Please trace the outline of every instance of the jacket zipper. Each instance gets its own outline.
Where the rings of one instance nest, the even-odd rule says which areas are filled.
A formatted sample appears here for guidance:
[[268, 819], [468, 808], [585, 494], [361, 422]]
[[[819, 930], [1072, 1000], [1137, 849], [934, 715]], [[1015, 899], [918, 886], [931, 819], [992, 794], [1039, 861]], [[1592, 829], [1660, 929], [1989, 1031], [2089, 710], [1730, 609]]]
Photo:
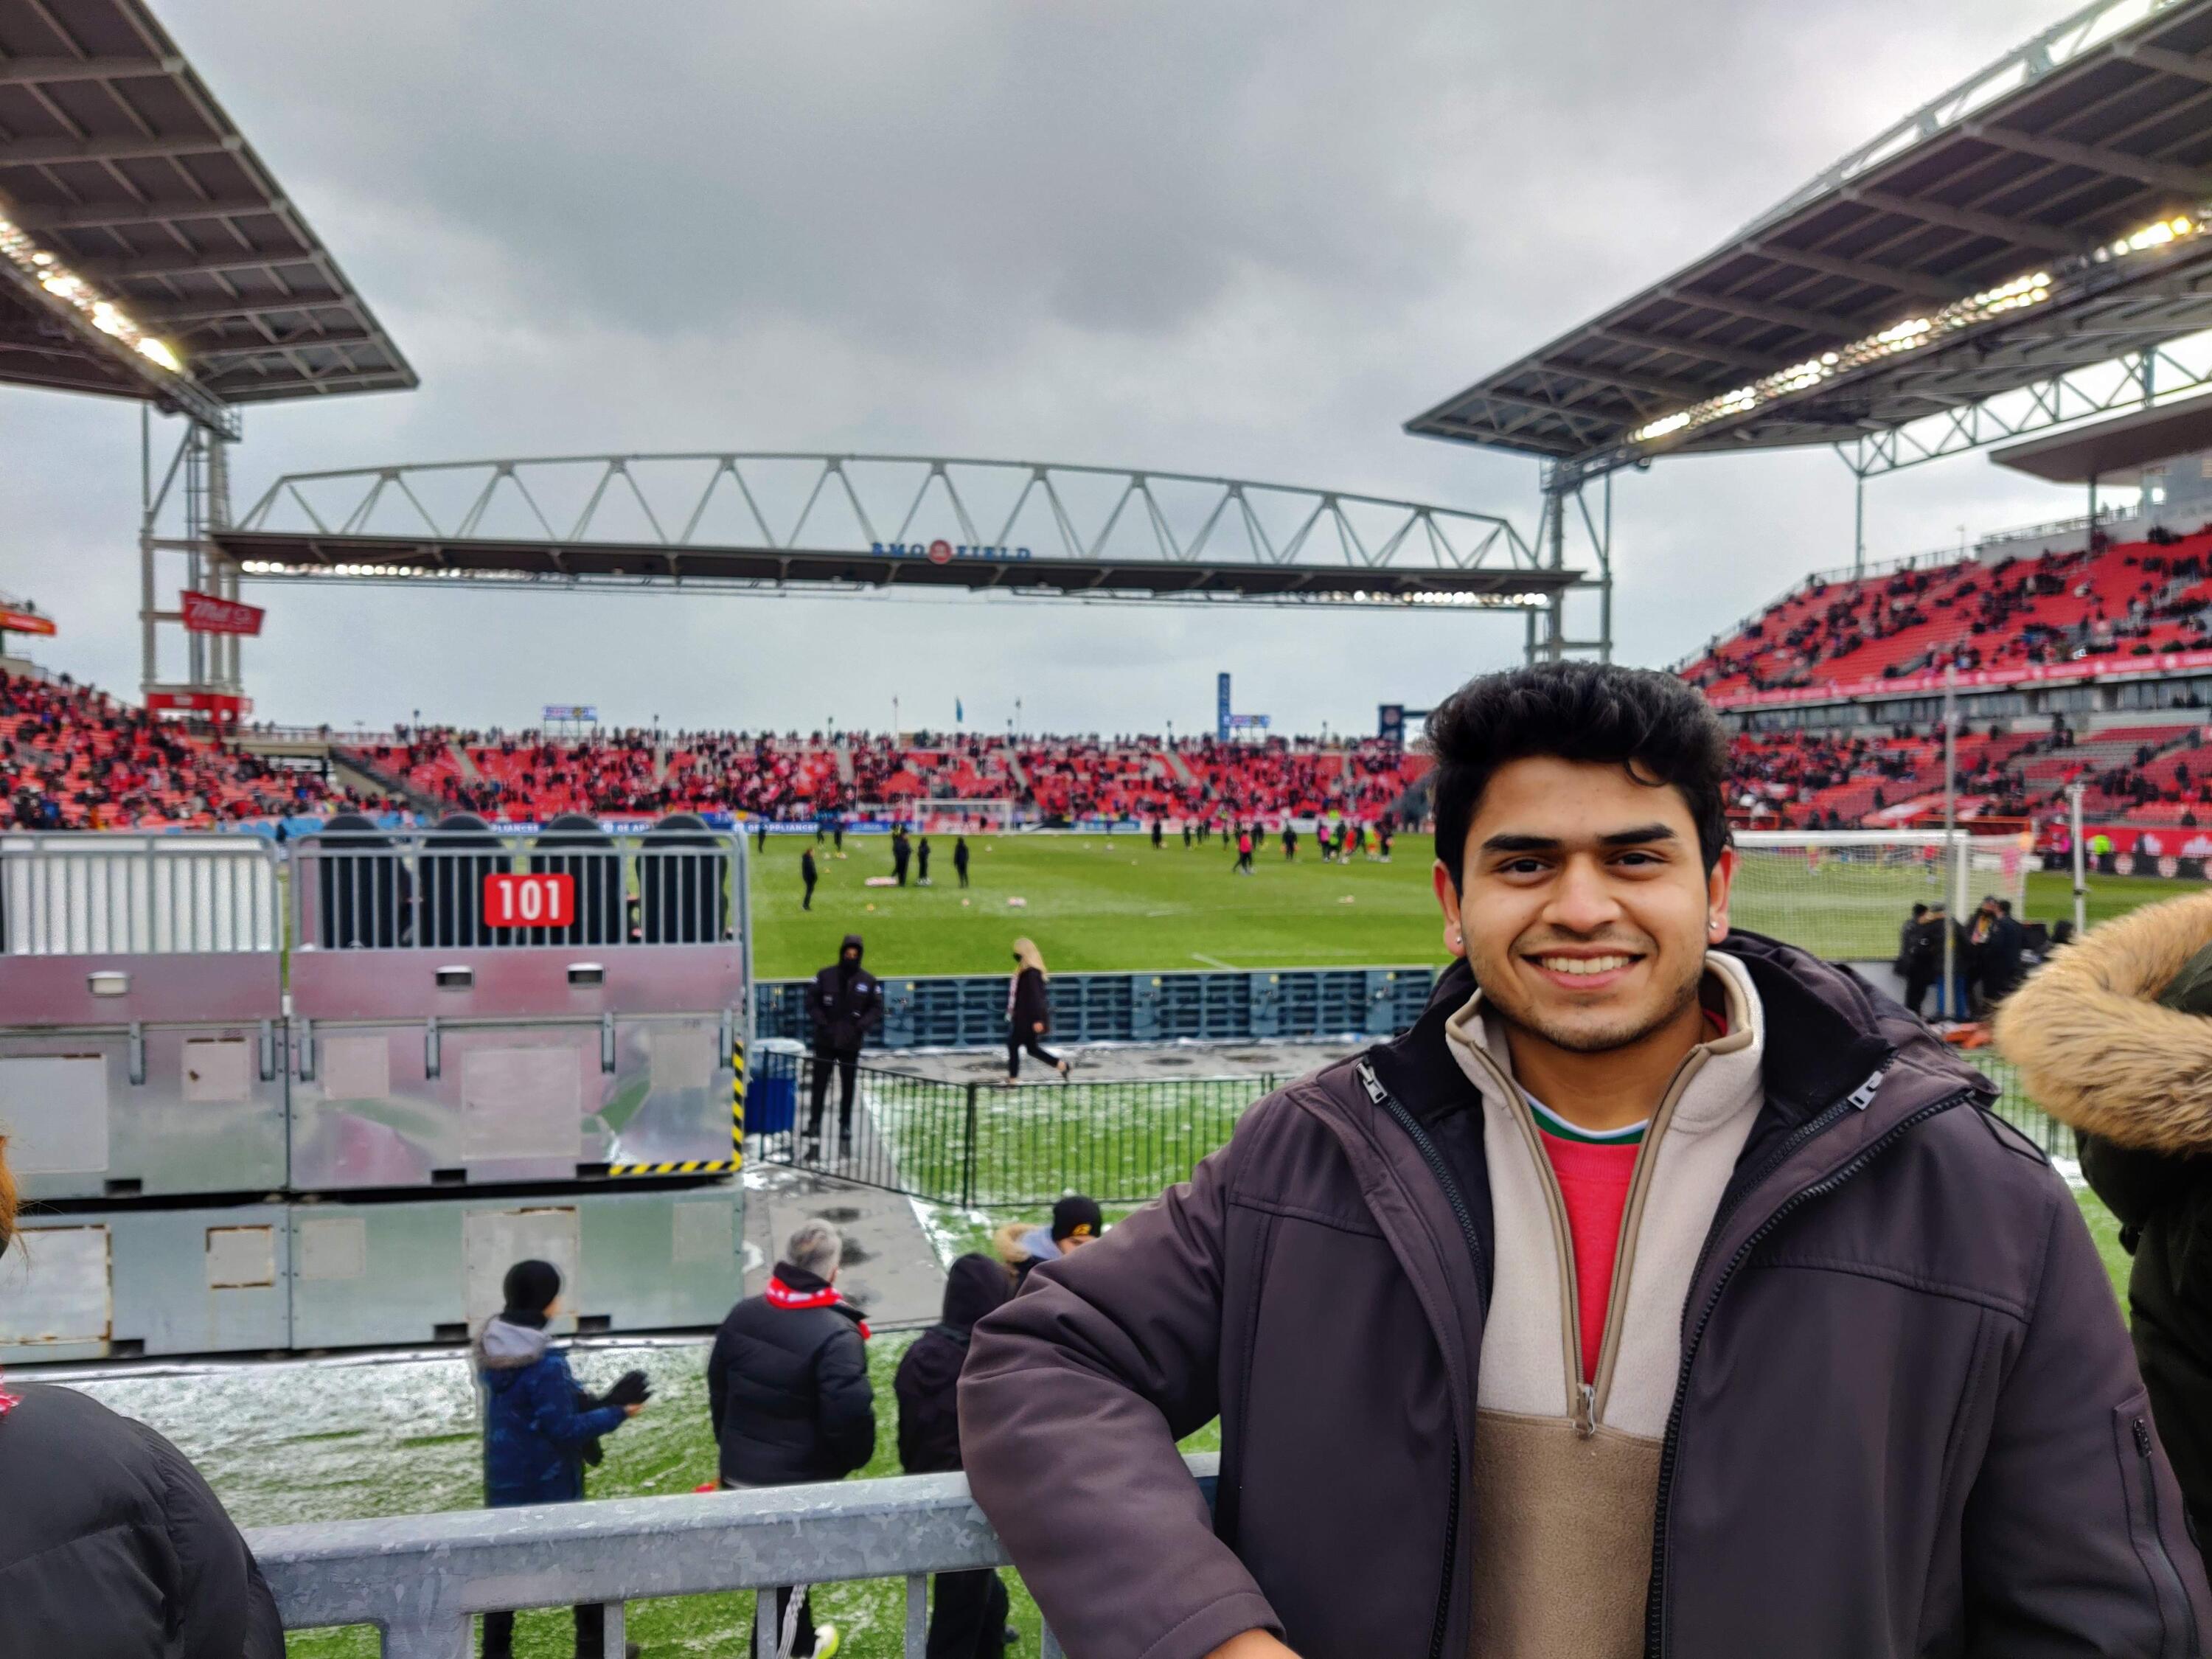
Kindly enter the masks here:
[[[1665, 1659], [1663, 1605], [1667, 1517], [1679, 1449], [1678, 1442], [1690, 1370], [1705, 1333], [1728, 1283], [1757, 1245], [1804, 1202], [1837, 1190], [1901, 1136], [1929, 1118], [1974, 1098], [1976, 1091], [1967, 1087], [1909, 1114], [1829, 1176], [1796, 1192], [1784, 1202], [1740, 1246], [1713, 1285], [1685, 1343], [1664, 1438], [1657, 1483], [1644, 1650], [1646, 1659]], [[1830, 1107], [1790, 1137], [1743, 1188], [1737, 1203], [1797, 1151], [1852, 1111], [1866, 1109], [1881, 1071], [1865, 1085]], [[1737, 1204], [1732, 1204], [1715, 1222], [1711, 1236], [1717, 1238]], [[1704, 1271], [1705, 1257], [1702, 1254], [1695, 1273]]]
[[2132, 1439], [2141, 1468], [2153, 1553], [2169, 1583], [2160, 1588], [2172, 1589], [2187, 1617], [2190, 1637], [2188, 1650], [2191, 1654], [2199, 1650], [2194, 1608], [2182, 1579], [2167, 1551], [2159, 1520], [2155, 1466], [2151, 1455], [2152, 1441], [2148, 1428], [2143, 1419], [2137, 1417], [2130, 1424]]
[[[1382, 1085], [1371, 1066], [1363, 1062], [1358, 1070], [1370, 1098], [1383, 1108], [1411, 1140], [1442, 1190], [1459, 1226], [1474, 1267], [1480, 1316], [1486, 1320], [1488, 1296], [1483, 1286], [1484, 1258], [1480, 1238], [1464, 1195], [1431, 1135], [1395, 1096]], [[1430, 1659], [1442, 1659], [1455, 1574], [1462, 1498], [1462, 1443], [1455, 1430], [1452, 1440], [1451, 1477], [1440, 1587], [1429, 1650]]]

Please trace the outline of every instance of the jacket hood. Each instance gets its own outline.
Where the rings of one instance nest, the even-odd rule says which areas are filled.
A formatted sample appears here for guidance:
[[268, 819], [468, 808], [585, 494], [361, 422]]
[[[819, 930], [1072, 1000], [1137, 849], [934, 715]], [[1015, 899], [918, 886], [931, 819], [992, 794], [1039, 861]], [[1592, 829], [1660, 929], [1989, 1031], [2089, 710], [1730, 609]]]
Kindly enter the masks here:
[[842, 966], [845, 962], [844, 952], [848, 949], [854, 953], [853, 965], [856, 967], [865, 959], [865, 945], [861, 936], [856, 933], [849, 933], [843, 938], [837, 959]]
[[1060, 1253], [1052, 1237], [1049, 1224], [1030, 1224], [1017, 1222], [1002, 1224], [992, 1235], [994, 1248], [1000, 1261], [1009, 1267], [1018, 1268], [1026, 1261], [1058, 1260]]
[[486, 1322], [471, 1346], [477, 1367], [486, 1373], [511, 1372], [526, 1368], [544, 1357], [550, 1341], [547, 1331], [515, 1325], [496, 1316]]
[[2148, 906], [2095, 928], [2056, 954], [2000, 1006], [1995, 1036], [2002, 1054], [2018, 1067], [2027, 1094], [2055, 1118], [2124, 1146], [2166, 1153], [2212, 1152], [2212, 1020], [2158, 1001], [2197, 953], [2212, 945], [2212, 895], [2197, 895]]
[[942, 1309], [941, 1324], [948, 1331], [964, 1334], [980, 1319], [1006, 1302], [1013, 1287], [1005, 1265], [981, 1254], [969, 1254], [957, 1258], [949, 1271]]

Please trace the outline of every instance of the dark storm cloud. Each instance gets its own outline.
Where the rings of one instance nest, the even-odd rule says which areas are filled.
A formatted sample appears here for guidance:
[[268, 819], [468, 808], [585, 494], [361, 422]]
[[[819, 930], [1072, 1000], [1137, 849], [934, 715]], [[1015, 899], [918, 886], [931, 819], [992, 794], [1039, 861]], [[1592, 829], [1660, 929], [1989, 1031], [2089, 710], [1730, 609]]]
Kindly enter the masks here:
[[[236, 467], [242, 499], [288, 468], [493, 454], [731, 447], [1016, 455], [1274, 478], [1534, 515], [1532, 465], [1401, 436], [1404, 418], [1716, 242], [1847, 148], [2048, 20], [2001, 0], [1931, 10], [1898, 0], [1798, 3], [1294, 4], [586, 6], [155, 0], [177, 37], [419, 367], [418, 393], [252, 412]], [[290, 718], [526, 720], [544, 701], [594, 700], [619, 718], [818, 726], [945, 720], [957, 696], [975, 722], [1073, 727], [1202, 723], [1217, 668], [1239, 675], [1239, 702], [1298, 728], [1364, 724], [1377, 700], [1424, 701], [1518, 650], [1516, 619], [773, 600], [532, 598], [264, 589], [271, 630], [247, 659], [263, 708]], [[1850, 556], [1850, 480], [1831, 456], [1687, 461], [1623, 481], [1616, 496], [1624, 655], [1668, 660], [1812, 568]], [[126, 690], [135, 684], [135, 423], [122, 407], [9, 392], [0, 583], [39, 593], [66, 616], [56, 661]], [[1876, 488], [1869, 516], [1877, 554], [1955, 540], [1954, 527], [2068, 510], [1970, 458]]]

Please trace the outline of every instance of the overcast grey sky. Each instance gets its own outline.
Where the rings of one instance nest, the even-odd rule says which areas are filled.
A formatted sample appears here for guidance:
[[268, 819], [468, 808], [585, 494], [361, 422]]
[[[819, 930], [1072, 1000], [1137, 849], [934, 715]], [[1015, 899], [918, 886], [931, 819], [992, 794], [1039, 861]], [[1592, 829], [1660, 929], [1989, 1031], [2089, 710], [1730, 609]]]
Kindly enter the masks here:
[[[1403, 420], [1713, 245], [1845, 150], [2060, 14], [2014, 0], [1673, 0], [1125, 3], [531, 5], [463, 0], [302, 6], [295, 0], [154, 0], [161, 18], [417, 367], [420, 390], [250, 410], [234, 470], [241, 505], [286, 470], [539, 453], [743, 448], [1004, 456], [1249, 477], [1504, 512], [1534, 532], [1534, 463], [1403, 435]], [[545, 702], [592, 702], [611, 720], [779, 728], [906, 725], [1004, 726], [1018, 696], [1030, 730], [1191, 730], [1211, 723], [1214, 673], [1234, 672], [1239, 705], [1294, 730], [1370, 729], [1377, 702], [1422, 704], [1519, 651], [1518, 617], [682, 596], [526, 595], [258, 586], [268, 630], [245, 658], [259, 714], [288, 720], [528, 723]], [[1620, 480], [1615, 499], [1619, 640], [1628, 660], [1663, 664], [1851, 547], [1850, 477], [1827, 453], [1678, 460]], [[0, 586], [37, 599], [62, 621], [48, 662], [135, 697], [137, 411], [126, 403], [0, 389]], [[1881, 480], [1868, 492], [1870, 554], [1914, 552], [2000, 525], [2077, 512], [2072, 494], [2012, 478], [1971, 455]]]

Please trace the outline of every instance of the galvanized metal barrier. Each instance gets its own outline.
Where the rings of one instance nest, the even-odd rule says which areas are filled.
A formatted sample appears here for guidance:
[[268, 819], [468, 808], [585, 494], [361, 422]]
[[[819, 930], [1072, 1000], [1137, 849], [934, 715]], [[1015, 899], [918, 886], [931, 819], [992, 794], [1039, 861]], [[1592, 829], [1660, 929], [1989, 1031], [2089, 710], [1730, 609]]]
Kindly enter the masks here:
[[281, 1059], [283, 923], [276, 848], [254, 836], [52, 835], [0, 836], [0, 1131], [12, 1135], [11, 1163], [28, 1199], [52, 1200], [247, 1192], [282, 1188], [287, 1177], [284, 1083]]
[[[1050, 985], [1054, 1039], [1074, 1042], [1202, 1041], [1217, 1042], [1395, 1034], [1419, 1019], [1438, 970], [1429, 965], [1370, 968], [1066, 974], [1054, 975]], [[1007, 979], [993, 975], [883, 976], [885, 1018], [869, 1043], [884, 1048], [996, 1046], [1006, 1036]], [[757, 988], [754, 1021], [757, 1036], [810, 1041], [805, 980], [763, 981]]]
[[[613, 1659], [623, 1653], [626, 1601], [896, 1577], [905, 1580], [904, 1654], [920, 1659], [925, 1648], [928, 1575], [1007, 1565], [1006, 1553], [957, 1474], [675, 1497], [640, 1498], [259, 1528], [246, 1534], [289, 1630], [367, 1624], [380, 1632], [384, 1659], [469, 1659], [472, 1618], [485, 1612], [599, 1604], [606, 1608], [605, 1653]], [[762, 1595], [757, 1621], [762, 1655], [778, 1654], [773, 1596]], [[1219, 1459], [1210, 1453], [1185, 1460], [1210, 1499]], [[1060, 1645], [1048, 1631], [1042, 1652], [1058, 1659]]]
[[748, 1038], [750, 946], [743, 839], [678, 816], [637, 836], [611, 835], [588, 819], [560, 820], [530, 837], [495, 834], [479, 820], [458, 815], [424, 832], [334, 825], [295, 844], [292, 857], [292, 1185], [313, 1192], [727, 1172], [735, 1169], [733, 1090]]

